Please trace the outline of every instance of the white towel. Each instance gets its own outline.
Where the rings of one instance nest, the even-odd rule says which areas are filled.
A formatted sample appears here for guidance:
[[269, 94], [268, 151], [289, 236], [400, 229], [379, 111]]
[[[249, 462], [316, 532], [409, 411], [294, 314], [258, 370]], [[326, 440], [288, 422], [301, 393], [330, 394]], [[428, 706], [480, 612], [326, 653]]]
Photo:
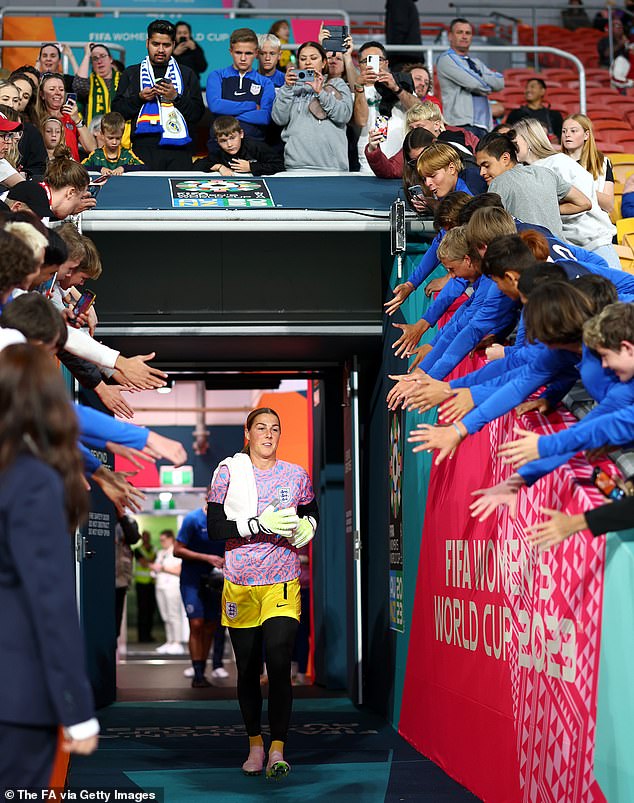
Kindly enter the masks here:
[[228, 520], [235, 521], [240, 535], [246, 538], [253, 536], [248, 525], [249, 518], [257, 516], [258, 512], [258, 496], [252, 462], [248, 454], [240, 452], [220, 462], [214, 472], [212, 479], [212, 485], [219, 471], [222, 466], [227, 466], [230, 474], [230, 480], [224, 504], [224, 509]]

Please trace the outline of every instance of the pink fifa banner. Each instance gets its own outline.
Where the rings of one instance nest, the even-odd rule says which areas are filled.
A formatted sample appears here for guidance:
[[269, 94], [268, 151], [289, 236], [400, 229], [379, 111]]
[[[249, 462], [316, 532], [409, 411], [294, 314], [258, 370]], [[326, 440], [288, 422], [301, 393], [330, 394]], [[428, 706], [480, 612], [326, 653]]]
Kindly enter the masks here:
[[[604, 566], [605, 540], [585, 533], [571, 537], [552, 550], [541, 552], [527, 545], [525, 528], [541, 519], [541, 506], [575, 513], [606, 502], [591, 482], [592, 467], [579, 456], [519, 494], [515, 521], [504, 508], [481, 523], [469, 515], [472, 491], [491, 486], [513, 472], [496, 457], [498, 444], [512, 438], [516, 417], [510, 413], [463, 442], [453, 458], [431, 468], [399, 732], [416, 748], [487, 803], [599, 803], [606, 801], [593, 772]], [[534, 413], [522, 417], [522, 425], [546, 435], [576, 421], [567, 411], [544, 418]], [[457, 369], [461, 375], [483, 363], [467, 359]]]

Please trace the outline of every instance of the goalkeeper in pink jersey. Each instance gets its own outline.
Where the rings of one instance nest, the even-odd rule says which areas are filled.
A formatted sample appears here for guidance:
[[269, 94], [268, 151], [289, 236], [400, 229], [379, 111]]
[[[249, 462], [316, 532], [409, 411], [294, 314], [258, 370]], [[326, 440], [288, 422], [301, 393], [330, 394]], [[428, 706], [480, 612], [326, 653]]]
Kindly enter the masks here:
[[265, 753], [261, 728], [262, 699], [259, 676], [264, 644], [269, 684], [268, 707], [271, 740], [266, 767], [266, 778], [281, 778], [288, 774], [290, 767], [283, 754], [292, 707], [291, 659], [301, 611], [298, 549], [312, 541], [318, 522], [318, 508], [309, 476], [303, 467], [276, 459], [281, 430], [280, 417], [271, 408], [259, 408], [249, 414], [245, 427], [246, 446], [243, 451], [221, 462], [214, 472], [210, 486], [207, 517], [209, 538], [226, 540], [222, 610], [222, 624], [228, 627], [235, 655], [238, 674], [238, 698], [250, 745], [249, 755], [242, 768], [246, 775], [260, 775], [265, 767]]

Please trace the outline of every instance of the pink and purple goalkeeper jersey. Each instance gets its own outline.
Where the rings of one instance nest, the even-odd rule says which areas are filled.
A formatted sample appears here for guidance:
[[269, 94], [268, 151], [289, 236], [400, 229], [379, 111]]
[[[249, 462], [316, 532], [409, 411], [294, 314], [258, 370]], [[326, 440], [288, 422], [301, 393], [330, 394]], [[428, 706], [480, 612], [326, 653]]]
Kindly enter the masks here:
[[[249, 540], [241, 538], [231, 539], [226, 542], [224, 575], [226, 579], [238, 585], [266, 585], [289, 581], [300, 576], [300, 563], [297, 551], [282, 537], [260, 533]], [[258, 497], [258, 515], [272, 503], [278, 508], [296, 507], [309, 503], [314, 497], [311, 481], [306, 471], [298, 465], [278, 460], [273, 468], [264, 470], [253, 467]], [[227, 467], [222, 465], [210, 490], [208, 502], [224, 504], [229, 484], [230, 475]]]

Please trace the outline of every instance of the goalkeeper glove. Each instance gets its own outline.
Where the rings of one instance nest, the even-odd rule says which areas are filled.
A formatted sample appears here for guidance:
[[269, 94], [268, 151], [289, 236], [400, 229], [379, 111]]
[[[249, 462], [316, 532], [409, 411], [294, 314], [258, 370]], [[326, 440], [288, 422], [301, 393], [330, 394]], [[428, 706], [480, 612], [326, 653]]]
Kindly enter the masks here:
[[308, 544], [313, 538], [315, 534], [315, 530], [311, 522], [308, 518], [300, 518], [296, 528], [290, 535], [286, 535], [286, 538], [291, 545], [297, 548], [300, 548]]
[[249, 528], [252, 535], [256, 535], [258, 531], [267, 534], [275, 534], [283, 536], [289, 535], [298, 525], [299, 519], [294, 508], [288, 508], [277, 510], [270, 504], [259, 516], [249, 519]]

